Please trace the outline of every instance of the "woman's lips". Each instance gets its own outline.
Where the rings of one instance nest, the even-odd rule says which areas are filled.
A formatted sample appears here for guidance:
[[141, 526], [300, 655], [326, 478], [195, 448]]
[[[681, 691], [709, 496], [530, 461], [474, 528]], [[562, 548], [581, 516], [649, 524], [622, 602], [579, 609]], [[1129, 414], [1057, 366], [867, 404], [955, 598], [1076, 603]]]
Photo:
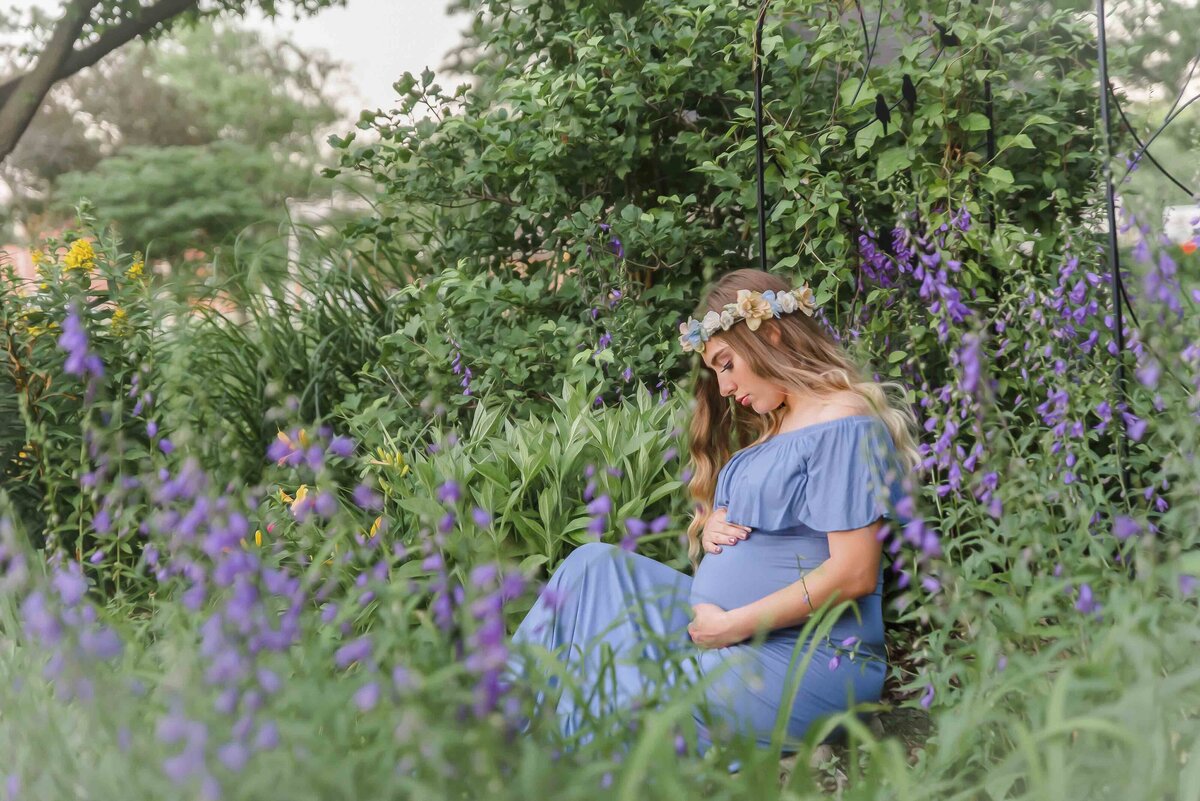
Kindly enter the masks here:
[[741, 401], [740, 401], [742, 405], [747, 405], [748, 403], [749, 395], [747, 395], [743, 397]]

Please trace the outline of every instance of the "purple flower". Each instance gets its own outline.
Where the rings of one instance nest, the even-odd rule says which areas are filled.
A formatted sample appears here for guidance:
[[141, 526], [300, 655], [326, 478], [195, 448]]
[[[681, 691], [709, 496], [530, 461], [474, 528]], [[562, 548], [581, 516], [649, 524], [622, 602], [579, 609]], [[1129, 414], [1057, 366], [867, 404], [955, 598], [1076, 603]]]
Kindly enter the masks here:
[[540, 600], [545, 604], [547, 608], [553, 611], [561, 610], [569, 597], [569, 591], [547, 585], [542, 588], [539, 594]]
[[372, 651], [372, 644], [369, 638], [363, 637], [344, 645], [335, 652], [335, 664], [340, 668], [345, 668], [354, 662], [360, 662], [370, 658]]
[[1197, 577], [1189, 574], [1181, 574], [1178, 580], [1178, 584], [1181, 594], [1185, 597], [1190, 597], [1196, 592], [1198, 580]]
[[1124, 515], [1120, 515], [1114, 520], [1113, 527], [1113, 533], [1116, 538], [1120, 540], [1125, 540], [1140, 533], [1141, 529], [1140, 525], [1132, 519]]
[[919, 702], [921, 707], [927, 710], [931, 707], [935, 694], [934, 688], [932, 684], [927, 684], [924, 693]]
[[382, 496], [367, 485], [359, 483], [355, 488], [353, 492], [353, 499], [355, 504], [359, 507], [365, 510], [378, 510], [382, 508], [383, 502]]
[[343, 458], [348, 458], [354, 454], [354, 442], [350, 438], [339, 435], [330, 442], [328, 450], [334, 455]]
[[492, 517], [490, 513], [479, 506], [475, 506], [472, 510], [472, 517], [475, 524], [481, 528], [487, 528], [492, 523]]
[[1102, 609], [1101, 605], [1095, 602], [1092, 589], [1089, 584], [1084, 583], [1079, 587], [1078, 596], [1075, 605], [1075, 609], [1084, 614], [1092, 614], [1097, 613]]
[[57, 570], [53, 576], [52, 583], [65, 605], [71, 607], [77, 605], [83, 598], [87, 589], [87, 585], [77, 564], [70, 568]]
[[840, 654], [835, 654], [828, 660], [828, 669], [832, 671], [836, 670], [840, 664], [841, 660]]
[[648, 532], [649, 528], [648, 524], [641, 520], [636, 518], [627, 518], [624, 522], [626, 528], [629, 534], [634, 537], [639, 537], [643, 536]]
[[148, 436], [152, 438], [157, 436], [158, 430], [158, 426], [156, 421], [151, 420], [146, 423], [146, 431]]
[[58, 348], [66, 352], [67, 356], [63, 370], [71, 375], [84, 376], [90, 375], [94, 378], [100, 378], [104, 375], [103, 365], [99, 358], [89, 350], [89, 344], [86, 332], [77, 307], [73, 303], [62, 325], [62, 333], [57, 342]]
[[461, 498], [461, 490], [459, 484], [453, 480], [448, 480], [438, 488], [437, 495], [438, 500], [443, 503], [455, 503]]
[[586, 508], [588, 513], [592, 515], [607, 515], [611, 513], [612, 509], [612, 505], [611, 498], [606, 494], [604, 494], [589, 503]]
[[359, 688], [355, 693], [353, 697], [353, 701], [358, 709], [365, 712], [374, 708], [377, 704], [380, 698], [380, 687], [377, 681], [371, 681]]
[[82, 651], [90, 657], [106, 661], [114, 659], [120, 656], [123, 650], [123, 644], [120, 638], [111, 628], [101, 626], [97, 628], [86, 628], [81, 631], [79, 637], [79, 644]]
[[470, 578], [470, 583], [477, 588], [481, 588], [490, 585], [495, 582], [498, 575], [498, 567], [493, 563], [486, 563], [477, 566], [471, 571]]
[[232, 741], [221, 746], [217, 751], [218, 759], [232, 772], [240, 772], [245, 766], [249, 758], [249, 753], [245, 746], [238, 742]]
[[265, 721], [259, 725], [253, 744], [256, 751], [271, 750], [278, 747], [279, 741], [278, 730], [275, 723], [271, 721]]

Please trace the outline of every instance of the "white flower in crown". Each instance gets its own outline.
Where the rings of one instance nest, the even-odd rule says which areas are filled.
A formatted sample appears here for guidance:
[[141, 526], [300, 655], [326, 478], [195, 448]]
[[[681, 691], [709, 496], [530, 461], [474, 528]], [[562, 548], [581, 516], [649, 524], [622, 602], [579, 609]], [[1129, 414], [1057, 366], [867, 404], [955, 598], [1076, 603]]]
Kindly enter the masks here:
[[809, 286], [806, 284], [803, 286], [793, 290], [790, 294], [795, 297], [799, 310], [803, 311], [807, 316], [812, 316], [815, 311], [816, 306], [814, 296]]
[[721, 326], [721, 315], [715, 311], [709, 311], [701, 321], [701, 325], [705, 332], [710, 336], [718, 330]]
[[772, 319], [774, 315], [769, 302], [758, 292], [743, 289], [738, 291], [736, 305], [738, 314], [745, 318], [747, 327], [752, 331], [756, 331], [764, 319]]
[[791, 291], [782, 293], [777, 296], [777, 301], [781, 312], [786, 314], [795, 312], [798, 307], [798, 301]]
[[731, 308], [728, 306], [720, 312], [719, 319], [721, 330], [727, 331], [737, 320]]

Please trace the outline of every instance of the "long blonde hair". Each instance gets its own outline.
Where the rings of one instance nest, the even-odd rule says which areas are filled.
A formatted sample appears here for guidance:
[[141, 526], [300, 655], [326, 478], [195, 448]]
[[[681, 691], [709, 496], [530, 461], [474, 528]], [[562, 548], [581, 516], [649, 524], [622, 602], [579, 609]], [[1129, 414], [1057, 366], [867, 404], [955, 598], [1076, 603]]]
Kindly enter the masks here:
[[[814, 319], [799, 311], [763, 321], [757, 331], [750, 331], [743, 321], [713, 335], [732, 349], [758, 375], [790, 390], [822, 397], [851, 391], [889, 428], [902, 469], [911, 473], [920, 461], [917, 445], [917, 419], [905, 400], [905, 388], [897, 382], [878, 382], [868, 379], [841, 346]], [[764, 414], [744, 410], [731, 399], [721, 396], [715, 374], [699, 364], [694, 380], [694, 407], [690, 425], [690, 455], [693, 468], [688, 490], [696, 502], [695, 513], [687, 531], [689, 559], [695, 569], [701, 552], [700, 534], [714, 507], [717, 474], [733, 453], [735, 431], [739, 448], [758, 443], [780, 432], [786, 412], [782, 407]], [[711, 288], [693, 314], [696, 319], [736, 301], [737, 290], [787, 292], [793, 286], [779, 276], [756, 269], [740, 269], [725, 274]], [[777, 346], [766, 335], [774, 330], [780, 339]]]

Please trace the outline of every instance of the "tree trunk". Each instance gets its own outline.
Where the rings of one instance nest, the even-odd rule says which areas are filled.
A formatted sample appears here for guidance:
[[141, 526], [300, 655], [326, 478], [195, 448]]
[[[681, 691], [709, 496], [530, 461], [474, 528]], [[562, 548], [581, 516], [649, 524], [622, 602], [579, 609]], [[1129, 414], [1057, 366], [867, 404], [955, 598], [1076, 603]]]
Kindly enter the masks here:
[[32, 71], [0, 83], [0, 163], [10, 154], [25, 131], [49, 89], [54, 83], [98, 62], [103, 56], [161, 24], [197, 6], [199, 0], [163, 0], [113, 28], [107, 30], [92, 44], [76, 52], [73, 47], [92, 10], [100, 0], [73, 0], [65, 16], [56, 28], [51, 40]]

